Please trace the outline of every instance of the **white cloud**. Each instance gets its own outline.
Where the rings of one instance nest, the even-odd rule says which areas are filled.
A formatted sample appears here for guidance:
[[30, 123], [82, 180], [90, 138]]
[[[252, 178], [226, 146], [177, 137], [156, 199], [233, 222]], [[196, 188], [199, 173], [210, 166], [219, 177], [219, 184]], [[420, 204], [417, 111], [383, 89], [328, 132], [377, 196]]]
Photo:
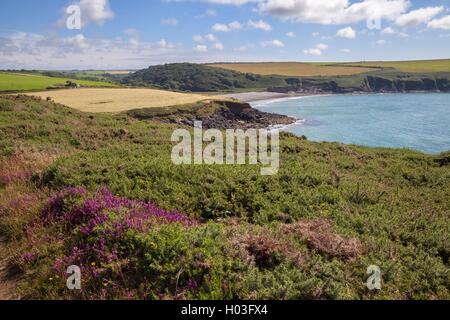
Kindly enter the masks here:
[[397, 31], [391, 27], [388, 27], [384, 28], [381, 32], [381, 34], [385, 34], [392, 35], [397, 33]]
[[310, 55], [321, 56], [322, 54], [322, 50], [321, 50], [317, 48], [312, 48], [305, 50], [302, 52], [306, 55]]
[[259, 29], [265, 31], [272, 31], [272, 26], [266, 22], [262, 20], [257, 21], [249, 20], [247, 24], [247, 26], [251, 29]]
[[330, 47], [328, 45], [321, 43], [319, 44], [317, 44], [316, 47], [304, 50], [303, 51], [304, 54], [307, 55], [311, 55], [320, 56], [324, 53], [322, 52], [325, 51]]
[[229, 23], [228, 25], [231, 30], [239, 30], [243, 28], [242, 24], [236, 21]]
[[328, 45], [324, 44], [319, 44], [315, 47], [323, 51], [327, 50], [329, 47]]
[[409, 35], [407, 33], [399, 31], [391, 27], [385, 27], [381, 32], [381, 34], [386, 35], [397, 35], [398, 37], [405, 38], [409, 37]]
[[410, 7], [410, 0], [365, 0], [351, 3], [349, 0], [260, 0], [258, 6], [258, 11], [262, 13], [271, 15], [286, 20], [325, 24], [348, 24], [366, 20], [371, 18], [378, 17], [384, 19], [393, 20], [403, 13]]
[[239, 30], [243, 28], [242, 24], [236, 21], [235, 21], [228, 24], [224, 24], [218, 23], [214, 25], [213, 24], [212, 30], [218, 32], [229, 32], [235, 30]]
[[377, 45], [382, 45], [386, 44], [386, 40], [382, 39], [377, 41], [376, 42]]
[[161, 40], [157, 42], [157, 44], [160, 48], [167, 49], [172, 49], [176, 48], [176, 45], [175, 45], [171, 43], [166, 41], [165, 39], [161, 39]]
[[207, 40], [213, 42], [217, 40], [215, 36], [212, 34], [207, 34], [205, 37]]
[[65, 39], [64, 38], [64, 43], [69, 45], [75, 48], [80, 50], [87, 49], [91, 46], [90, 45], [88, 41], [83, 34], [77, 34], [77, 35], [73, 37], [69, 37]]
[[198, 45], [192, 49], [196, 52], [203, 53], [208, 52], [208, 49], [206, 45]]
[[442, 18], [433, 20], [428, 23], [428, 27], [432, 29], [437, 29], [450, 30], [450, 15], [443, 17]]
[[338, 50], [342, 53], [348, 54], [351, 53], [351, 50], [346, 48]]
[[292, 38], [296, 37], [296, 34], [293, 32], [288, 32], [287, 31], [286, 36]]
[[356, 31], [351, 27], [347, 27], [342, 29], [341, 29], [337, 31], [336, 36], [341, 37], [339, 38], [354, 39], [356, 38]]
[[402, 27], [407, 27], [416, 26], [420, 24], [429, 22], [433, 18], [444, 10], [444, 7], [440, 6], [441, 7], [430, 7], [422, 8], [415, 10], [411, 11], [408, 13], [401, 15], [396, 19], [395, 24]]
[[275, 39], [276, 40], [269, 41], [265, 41], [260, 43], [261, 46], [264, 47], [280, 47], [278, 48], [284, 47], [284, 43], [282, 41]]

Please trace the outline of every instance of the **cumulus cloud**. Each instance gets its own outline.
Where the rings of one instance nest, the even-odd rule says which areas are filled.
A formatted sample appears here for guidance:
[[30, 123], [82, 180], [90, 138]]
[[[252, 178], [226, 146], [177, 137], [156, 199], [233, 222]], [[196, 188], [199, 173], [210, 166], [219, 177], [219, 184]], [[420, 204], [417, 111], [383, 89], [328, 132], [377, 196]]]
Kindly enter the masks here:
[[395, 24], [402, 27], [407, 27], [416, 26], [420, 24], [429, 22], [433, 18], [444, 10], [444, 7], [441, 6], [437, 7], [430, 7], [422, 8], [408, 12], [408, 13], [401, 15], [396, 19]]
[[428, 23], [428, 27], [432, 29], [437, 29], [450, 30], [450, 15], [443, 17], [442, 18], [433, 20]]
[[276, 40], [269, 41], [265, 41], [260, 43], [261, 47], [277, 47], [279, 48], [284, 47], [284, 43], [282, 41], [275, 39]]
[[321, 43], [319, 44], [318, 44], [313, 48], [303, 50], [303, 53], [306, 55], [311, 55], [320, 56], [322, 55], [324, 51], [328, 50], [329, 46], [325, 44]]
[[208, 47], [205, 45], [197, 45], [198, 46], [194, 47], [193, 51], [194, 49], [195, 52], [204, 53], [208, 52]]
[[266, 22], [262, 20], [257, 21], [249, 20], [247, 24], [247, 26], [251, 29], [259, 29], [265, 31], [272, 31], [272, 26]]
[[307, 49], [303, 51], [305, 55], [313, 55], [318, 56], [322, 55], [322, 50], [321, 50], [317, 48], [309, 48], [311, 49]]
[[410, 5], [409, 0], [366, 0], [352, 3], [347, 0], [288, 0], [261, 0], [258, 5], [258, 11], [262, 13], [267, 14], [287, 20], [324, 24], [348, 24], [374, 18], [379, 18], [391, 20], [406, 12]]
[[407, 33], [399, 31], [391, 27], [385, 27], [381, 32], [381, 34], [386, 35], [394, 35], [404, 38], [410, 37], [409, 36]]
[[236, 21], [235, 21], [228, 24], [224, 24], [218, 23], [214, 25], [213, 24], [212, 30], [218, 32], [228, 32], [236, 30], [239, 30], [243, 28], [243, 25], [240, 23]]
[[355, 39], [356, 37], [356, 31], [351, 27], [348, 27], [341, 29], [337, 31], [336, 36], [342, 38], [351, 39]]
[[296, 37], [296, 34], [293, 32], [288, 32], [287, 31], [286, 36], [292, 38]]

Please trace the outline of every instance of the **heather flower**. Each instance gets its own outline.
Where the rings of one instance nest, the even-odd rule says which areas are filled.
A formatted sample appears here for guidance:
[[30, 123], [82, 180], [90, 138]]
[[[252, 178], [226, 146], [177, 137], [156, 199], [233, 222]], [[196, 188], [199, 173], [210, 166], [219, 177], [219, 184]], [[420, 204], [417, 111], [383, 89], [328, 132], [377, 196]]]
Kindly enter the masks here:
[[[107, 276], [111, 270], [108, 266], [114, 262], [123, 259], [127, 259], [130, 255], [123, 243], [123, 238], [126, 232], [146, 232], [156, 225], [161, 224], [180, 223], [187, 227], [195, 225], [197, 222], [180, 213], [167, 211], [152, 204], [116, 196], [108, 188], [104, 187], [93, 194], [89, 194], [85, 188], [68, 188], [51, 197], [42, 212], [43, 220], [49, 222], [59, 222], [63, 224], [68, 232], [74, 232], [77, 236], [68, 239], [68, 244], [73, 247], [66, 257], [56, 260], [53, 268], [60, 273], [71, 264], [78, 265], [94, 279], [98, 279]], [[188, 284], [194, 291], [199, 285], [193, 280]]]
[[22, 260], [26, 263], [30, 263], [34, 262], [35, 258], [35, 254], [31, 252], [27, 252], [22, 255]]

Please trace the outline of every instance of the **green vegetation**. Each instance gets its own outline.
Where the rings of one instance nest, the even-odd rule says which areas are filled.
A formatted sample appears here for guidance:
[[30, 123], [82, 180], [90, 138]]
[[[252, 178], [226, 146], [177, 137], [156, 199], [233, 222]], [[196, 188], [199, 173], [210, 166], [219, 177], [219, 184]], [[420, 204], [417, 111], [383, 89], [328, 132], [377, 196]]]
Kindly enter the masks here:
[[141, 86], [149, 86], [162, 89], [198, 92], [220, 92], [245, 90], [249, 91], [254, 90], [262, 90], [270, 86], [284, 85], [286, 81], [281, 77], [262, 76], [253, 74], [248, 74], [197, 64], [182, 63], [180, 64], [172, 64], [156, 66], [152, 66], [147, 69], [138, 71], [122, 79], [122, 83], [126, 85]]
[[315, 93], [319, 92], [346, 93], [358, 91], [363, 92], [399, 92], [422, 91], [437, 91], [450, 92], [450, 73], [441, 72], [435, 73], [405, 73], [389, 69], [383, 70], [375, 69], [371, 72], [361, 73], [352, 75], [332, 76], [298, 77], [256, 75], [251, 73], [242, 73], [204, 65], [192, 64], [168, 64], [170, 65], [156, 66], [142, 70], [123, 78], [121, 84], [136, 86], [147, 86], [173, 90], [200, 92], [255, 91], [265, 90], [281, 92], [294, 92]]
[[[0, 232], [9, 238], [11, 252], [17, 253], [12, 262], [23, 271], [22, 295], [27, 298], [203, 299], [387, 299], [450, 299], [449, 244], [448, 240], [450, 197], [449, 153], [432, 157], [415, 151], [348, 146], [336, 143], [313, 143], [289, 134], [281, 135], [281, 171], [273, 177], [261, 176], [258, 166], [174, 166], [170, 159], [172, 131], [178, 126], [147, 120], [138, 120], [126, 114], [112, 115], [82, 113], [47, 101], [21, 96], [0, 98]], [[84, 290], [77, 292], [65, 290], [65, 267], [72, 264], [82, 265]], [[368, 265], [378, 265], [382, 268], [383, 282], [381, 291], [369, 291], [365, 285]], [[115, 195], [128, 198], [122, 199], [109, 194], [105, 186]]]
[[24, 73], [6, 73], [0, 72], [0, 92], [12, 92], [34, 90], [44, 90], [50, 87], [56, 86], [60, 86], [64, 87], [68, 81], [74, 82], [82, 86], [91, 87], [113, 87], [118, 86], [112, 83], [95, 81], [83, 80], [77, 80], [66, 78], [61, 78], [38, 75], [32, 73], [28, 74]]

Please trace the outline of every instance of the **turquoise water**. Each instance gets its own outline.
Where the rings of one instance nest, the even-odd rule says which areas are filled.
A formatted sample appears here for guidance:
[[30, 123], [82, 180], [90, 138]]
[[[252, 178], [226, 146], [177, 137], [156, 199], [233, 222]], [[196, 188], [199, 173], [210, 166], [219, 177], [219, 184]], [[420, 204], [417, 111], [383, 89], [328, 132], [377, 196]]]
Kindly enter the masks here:
[[271, 112], [293, 116], [303, 120], [294, 125], [287, 127], [286, 131], [307, 136], [309, 140], [318, 141], [342, 142], [348, 144], [355, 144], [372, 146], [416, 149], [428, 153], [438, 153], [450, 150], [450, 94], [430, 93], [426, 94], [384, 94], [362, 95], [339, 95], [304, 97], [253, 103], [253, 106], [262, 111]]

